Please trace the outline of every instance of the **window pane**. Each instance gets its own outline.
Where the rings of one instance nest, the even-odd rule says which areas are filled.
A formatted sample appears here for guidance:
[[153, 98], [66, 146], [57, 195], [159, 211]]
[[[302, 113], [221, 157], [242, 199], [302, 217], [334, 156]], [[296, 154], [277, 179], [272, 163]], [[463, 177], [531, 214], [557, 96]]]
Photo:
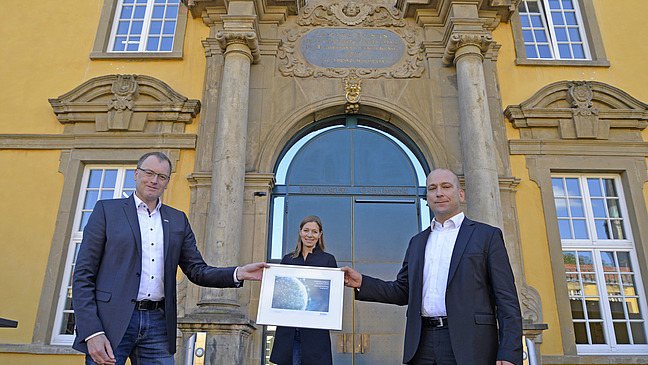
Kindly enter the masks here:
[[626, 322], [614, 322], [614, 329], [615, 333], [616, 341], [619, 344], [630, 344], [630, 342], [628, 334]]
[[98, 201], [99, 191], [95, 190], [90, 190], [86, 192], [86, 194], [85, 199], [83, 207], [84, 210], [92, 210], [94, 207], [97, 201]]
[[573, 217], [585, 217], [582, 199], [571, 199], [569, 200], [571, 215]]
[[595, 226], [597, 234], [597, 238], [600, 239], [611, 239], [608, 229], [606, 220], [595, 220]]
[[141, 21], [133, 21], [132, 24], [130, 32], [131, 35], [141, 35], [143, 24], [143, 22]]
[[571, 251], [565, 251], [564, 253], [563, 251], [563, 256], [565, 267], [565, 271], [568, 272], [576, 272], [577, 270], [576, 261], [576, 257], [575, 252]]
[[125, 46], [126, 38], [124, 37], [116, 37], [115, 39], [115, 43], [113, 48], [113, 52], [114, 51], [120, 52], [125, 50]]
[[604, 344], [606, 343], [605, 338], [603, 327], [603, 323], [601, 322], [590, 322], [590, 331], [592, 339], [592, 343], [595, 344]]
[[559, 44], [558, 46], [560, 57], [561, 58], [566, 59], [570, 59], [572, 58], [570, 48], [571, 47], [567, 44]]
[[634, 344], [646, 344], [646, 338], [644, 324], [640, 322], [631, 322], [630, 324], [632, 333], [633, 341]]
[[132, 37], [131, 40], [134, 43], [128, 43], [127, 48], [126, 50], [129, 51], [134, 51], [132, 52], [138, 51], [140, 38], [138, 37]]
[[639, 307], [639, 302], [637, 298], [626, 298], [626, 309], [628, 313], [628, 318], [631, 319], [642, 319], [642, 316]]
[[534, 41], [533, 35], [533, 31], [529, 29], [530, 30], [523, 30], [523, 35], [525, 42], [529, 43], [533, 43]]
[[159, 46], [159, 37], [149, 37], [148, 39], [146, 51], [157, 51]]
[[539, 6], [536, 0], [532, 0], [534, 1], [528, 1], [526, 2], [528, 7], [529, 12], [534, 13], [540, 13]]
[[632, 267], [630, 259], [629, 252], [625, 252], [621, 251], [622, 252], [617, 252], [617, 256], [618, 262], [620, 269], [621, 272], [632, 272]]
[[573, 220], [574, 238], [577, 239], [588, 239], [589, 237], [587, 229], [587, 224], [585, 220], [579, 220]]
[[[567, 286], [569, 294], [569, 295], [574, 296], [581, 296], [582, 292], [579, 279], [579, 275], [577, 274], [566, 274]], [[572, 298], [571, 299], [575, 300], [578, 298]], [[567, 270], [567, 265], [565, 265]]]
[[166, 15], [166, 19], [177, 19], [178, 10], [178, 6], [176, 5], [171, 5], [167, 7]]
[[599, 218], [607, 218], [605, 206], [603, 199], [592, 199], [591, 202], [594, 217]]
[[573, 323], [575, 336], [576, 344], [588, 344], [589, 342], [587, 336], [586, 326], [585, 323], [581, 322], [575, 322]]
[[135, 11], [134, 14], [133, 19], [144, 19], [146, 11], [146, 5], [139, 5], [135, 7]]
[[603, 183], [605, 187], [605, 193], [607, 197], [618, 197], [618, 195], [617, 190], [615, 186], [614, 179], [605, 179], [604, 178]]
[[623, 225], [621, 220], [611, 220], [610, 223], [612, 228], [613, 238], [616, 239], [625, 239], [625, 233]]
[[530, 16], [532, 27], [535, 28], [543, 28], [542, 20], [540, 15], [532, 15]]
[[575, 14], [574, 12], [565, 12], [564, 14], [565, 20], [567, 25], [578, 25]]
[[173, 35], [175, 31], [175, 26], [176, 22], [174, 21], [165, 21], [164, 24], [163, 30], [163, 34], [168, 35]]
[[574, 9], [573, 7], [572, 0], [562, 0], [562, 8], [566, 10], [570, 9]]
[[548, 42], [548, 40], [547, 38], [544, 30], [534, 30], [533, 34], [534, 32], [536, 42], [540, 42], [544, 43]]
[[559, 219], [558, 222], [559, 226], [559, 230], [561, 239], [572, 239], [572, 237], [570, 225], [569, 220]]
[[540, 54], [540, 58], [552, 58], [551, 50], [549, 46], [547, 45], [539, 45], [538, 48], [538, 50]]
[[551, 186], [553, 187], [554, 195], [555, 196], [565, 196], [565, 186], [564, 188], [562, 179], [553, 177], [551, 180]]
[[569, 37], [570, 41], [575, 42], [581, 42], [581, 38], [579, 30], [577, 27], [573, 27], [568, 29]]
[[587, 314], [589, 319], [601, 319], [601, 313], [599, 303], [599, 299], [597, 298], [587, 298], [586, 301]]
[[105, 170], [105, 174], [103, 184], [103, 188], [114, 188], [116, 183], [117, 174], [117, 170], [111, 169], [109, 170]]
[[568, 38], [567, 33], [565, 28], [556, 28], [555, 30], [556, 40], [559, 42], [564, 42], [568, 41]]
[[557, 26], [564, 25], [564, 21], [561, 12], [556, 12], [552, 11], [551, 14], [552, 19], [554, 26]]
[[584, 319], [584, 313], [583, 308], [582, 301], [578, 299], [570, 299], [570, 301], [572, 312], [572, 318], [575, 319]]
[[617, 199], [607, 199], [609, 217], [612, 218], [621, 218], [621, 216], [619, 202]]
[[120, 19], [126, 19], [130, 20], [132, 15], [133, 9], [133, 7], [131, 6], [123, 6], [122, 11], [120, 17]]
[[84, 228], [91, 214], [91, 212], [83, 212], [80, 224], [79, 231], [83, 231]]
[[534, 45], [526, 45], [525, 48], [526, 50], [527, 58], [538, 58], [538, 54]]
[[60, 331], [60, 334], [66, 334], [73, 335], [74, 333], [74, 313], [64, 313]]
[[565, 199], [555, 199], [557, 217], [566, 218], [570, 217], [569, 216], [567, 206], [567, 200]]
[[157, 5], [153, 7], [152, 18], [156, 19], [160, 19], [164, 17], [165, 6], [163, 5]]
[[[530, 21], [527, 15], [520, 14], [521, 26], [522, 28], [526, 28], [530, 27]], [[526, 38], [525, 39], [526, 41]]]
[[[162, 26], [162, 21], [152, 21], [151, 24], [149, 32], [149, 35], [157, 35], [161, 34]], [[153, 49], [157, 50], [157, 46]]]
[[162, 37], [161, 45], [160, 47], [160, 51], [162, 51], [167, 52], [172, 51], [173, 42], [173, 38], [171, 37]]
[[597, 296], [598, 294], [598, 289], [596, 281], [595, 274], [582, 274], [582, 279], [583, 291], [582, 295], [591, 296]]
[[616, 266], [614, 258], [613, 252], [609, 251], [603, 251], [605, 252], [601, 252], [601, 259], [604, 271], [609, 272], [611, 271], [614, 272], [616, 271]]
[[114, 190], [103, 190], [101, 194], [101, 195], [100, 199], [104, 200], [107, 199], [113, 199], [114, 197]]
[[581, 196], [580, 190], [580, 186], [577, 178], [568, 178], [566, 179], [565, 180], [568, 194], [573, 197], [580, 196]]
[[582, 44], [572, 44], [571, 49], [572, 47], [573, 58], [576, 59], [583, 59], [585, 58], [584, 49]]
[[134, 169], [132, 170], [127, 170], [125, 175], [124, 184], [124, 189], [135, 189], [134, 173], [135, 171]]
[[549, 0], [549, 8], [552, 9], [561, 9], [560, 2], [559, 0]]

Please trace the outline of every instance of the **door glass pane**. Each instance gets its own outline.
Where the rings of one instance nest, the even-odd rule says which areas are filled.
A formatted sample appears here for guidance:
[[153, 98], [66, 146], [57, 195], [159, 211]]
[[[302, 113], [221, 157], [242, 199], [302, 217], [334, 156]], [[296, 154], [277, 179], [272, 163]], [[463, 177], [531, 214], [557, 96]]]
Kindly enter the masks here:
[[336, 129], [320, 134], [307, 143], [296, 155], [289, 169], [287, 185], [352, 185], [351, 168], [351, 133], [350, 129]]
[[564, 197], [565, 195], [565, 190], [562, 178], [552, 178], [552, 182], [553, 192], [555, 197]]
[[575, 336], [575, 340], [576, 344], [587, 344], [589, 343], [587, 335], [586, 323], [582, 322], [574, 322], [573, 324]]
[[586, 298], [586, 303], [588, 319], [601, 319], [601, 313], [599, 303], [599, 299], [597, 298]]
[[592, 339], [592, 344], [604, 344], [606, 343], [605, 338], [605, 336], [602, 322], [590, 322], [589, 324], [591, 337]]
[[416, 176], [409, 160], [403, 151], [393, 142], [376, 132], [362, 129], [353, 129], [353, 149], [354, 179], [354, 185], [358, 186], [417, 186]]
[[626, 322], [614, 322], [614, 330], [617, 344], [630, 344]]
[[583, 309], [583, 304], [581, 300], [572, 298], [570, 300], [572, 314], [572, 318], [575, 319], [585, 319], [585, 315]]
[[601, 197], [603, 196], [600, 183], [600, 180], [595, 178], [588, 178], [587, 181], [589, 193], [591, 197]]
[[632, 334], [633, 340], [633, 344], [646, 344], [646, 337], [644, 325], [642, 322], [632, 322], [630, 323]]

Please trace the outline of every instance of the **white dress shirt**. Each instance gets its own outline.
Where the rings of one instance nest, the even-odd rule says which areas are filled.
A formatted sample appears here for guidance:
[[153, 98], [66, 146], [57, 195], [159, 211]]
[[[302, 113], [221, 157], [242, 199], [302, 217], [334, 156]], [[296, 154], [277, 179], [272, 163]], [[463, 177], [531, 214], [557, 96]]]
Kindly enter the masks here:
[[460, 228], [465, 216], [463, 211], [447, 220], [442, 224], [433, 219], [431, 225], [431, 231], [426, 245], [423, 278], [422, 315], [427, 317], [446, 316], [447, 314], [445, 302], [445, 296], [450, 264], [454, 247], [458, 234]]
[[139, 291], [137, 297], [137, 301], [144, 300], [159, 301], [164, 298], [164, 240], [162, 222], [160, 211], [161, 203], [159, 199], [156, 208], [150, 212], [146, 204], [135, 194], [133, 194], [137, 211], [142, 243], [142, 268], [140, 279]]

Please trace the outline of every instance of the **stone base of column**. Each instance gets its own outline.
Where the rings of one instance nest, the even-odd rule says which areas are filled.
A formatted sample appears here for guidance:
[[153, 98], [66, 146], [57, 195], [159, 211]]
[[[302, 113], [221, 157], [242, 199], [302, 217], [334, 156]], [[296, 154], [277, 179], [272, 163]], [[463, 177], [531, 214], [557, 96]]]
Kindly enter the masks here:
[[186, 357], [186, 344], [190, 337], [197, 332], [207, 332], [204, 360], [204, 365], [237, 364], [247, 364], [247, 351], [251, 335], [257, 328], [256, 324], [241, 312], [232, 308], [208, 305], [200, 308], [187, 316], [178, 319], [178, 327], [182, 333], [182, 343], [176, 356], [177, 364], [184, 364]]

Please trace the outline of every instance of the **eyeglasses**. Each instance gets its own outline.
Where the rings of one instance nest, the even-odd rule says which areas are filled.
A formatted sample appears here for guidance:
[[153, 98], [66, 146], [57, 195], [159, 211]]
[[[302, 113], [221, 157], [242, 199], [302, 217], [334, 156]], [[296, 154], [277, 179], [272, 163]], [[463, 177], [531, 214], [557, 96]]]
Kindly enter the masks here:
[[155, 176], [157, 176], [159, 181], [163, 183], [167, 182], [170, 178], [168, 175], [157, 173], [149, 169], [144, 169], [137, 167], [137, 169], [143, 172], [144, 176], [151, 179]]

